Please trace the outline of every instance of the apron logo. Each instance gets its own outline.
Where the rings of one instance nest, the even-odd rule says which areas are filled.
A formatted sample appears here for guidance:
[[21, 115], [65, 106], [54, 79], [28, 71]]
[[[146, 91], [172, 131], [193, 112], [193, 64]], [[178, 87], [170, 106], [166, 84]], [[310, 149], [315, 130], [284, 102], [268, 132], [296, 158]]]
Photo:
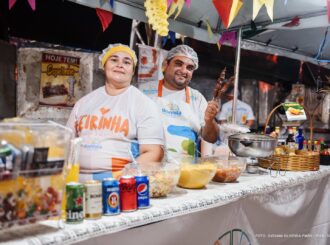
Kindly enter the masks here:
[[179, 117], [183, 114], [182, 113], [179, 108], [178, 105], [174, 104], [170, 102], [165, 105], [167, 106], [162, 108], [162, 113], [171, 117]]

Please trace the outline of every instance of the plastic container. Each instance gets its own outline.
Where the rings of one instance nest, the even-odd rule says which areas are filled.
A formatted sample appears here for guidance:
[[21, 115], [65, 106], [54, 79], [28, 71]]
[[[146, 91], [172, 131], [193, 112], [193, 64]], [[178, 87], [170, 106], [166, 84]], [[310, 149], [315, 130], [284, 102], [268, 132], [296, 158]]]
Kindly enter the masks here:
[[149, 176], [149, 187], [150, 197], [154, 198], [167, 196], [171, 192], [172, 192], [174, 188], [177, 184], [179, 179], [180, 173], [180, 167], [176, 164], [167, 162], [162, 164], [158, 163], [142, 164], [140, 165], [142, 174]]
[[70, 140], [72, 136], [71, 130], [53, 122], [47, 121], [40, 121], [21, 119], [7, 119], [0, 123], [0, 166], [0, 205], [4, 211], [0, 213], [0, 230], [17, 225], [29, 224], [53, 216], [59, 216], [61, 211], [61, 200], [65, 183], [65, 176], [63, 173], [66, 163]]
[[234, 156], [226, 156], [222, 157], [219, 157], [217, 161], [217, 168], [213, 181], [220, 182], [233, 182], [237, 181], [237, 180], [246, 167], [246, 160], [245, 158], [241, 158]]
[[216, 161], [217, 157], [205, 157], [199, 158], [195, 162], [193, 158], [181, 158], [181, 171], [179, 180], [178, 185], [183, 188], [193, 189], [197, 189], [204, 188], [212, 179], [215, 173], [217, 166]]

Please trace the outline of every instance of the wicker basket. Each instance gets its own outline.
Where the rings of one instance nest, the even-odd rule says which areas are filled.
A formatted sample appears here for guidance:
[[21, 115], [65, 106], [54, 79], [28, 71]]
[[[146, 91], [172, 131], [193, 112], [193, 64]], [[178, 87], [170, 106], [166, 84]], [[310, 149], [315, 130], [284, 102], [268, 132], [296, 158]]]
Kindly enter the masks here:
[[[259, 166], [263, 168], [278, 170], [301, 171], [314, 171], [319, 170], [320, 164], [320, 154], [315, 152], [311, 152], [307, 155], [273, 155], [267, 158], [261, 158], [257, 161], [259, 161]], [[310, 120], [310, 138], [313, 143], [313, 116], [311, 117], [305, 109], [307, 115]], [[266, 132], [266, 128], [269, 122], [272, 115], [279, 107], [284, 104], [280, 104], [271, 111], [267, 118], [264, 131]]]
[[269, 168], [277, 170], [301, 171], [314, 171], [319, 170], [320, 162], [320, 156], [318, 153], [314, 153], [310, 155], [274, 155], [268, 158], [260, 159], [259, 160], [259, 166], [265, 168]]

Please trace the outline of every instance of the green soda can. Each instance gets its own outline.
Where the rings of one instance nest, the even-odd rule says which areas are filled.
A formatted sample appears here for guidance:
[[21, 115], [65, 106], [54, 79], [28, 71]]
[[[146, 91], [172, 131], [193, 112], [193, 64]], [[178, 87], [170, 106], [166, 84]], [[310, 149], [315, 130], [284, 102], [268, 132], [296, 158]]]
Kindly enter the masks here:
[[85, 189], [83, 184], [76, 182], [70, 182], [66, 184], [66, 222], [68, 223], [75, 224], [83, 222], [84, 218], [84, 200], [85, 198], [84, 193], [84, 189]]

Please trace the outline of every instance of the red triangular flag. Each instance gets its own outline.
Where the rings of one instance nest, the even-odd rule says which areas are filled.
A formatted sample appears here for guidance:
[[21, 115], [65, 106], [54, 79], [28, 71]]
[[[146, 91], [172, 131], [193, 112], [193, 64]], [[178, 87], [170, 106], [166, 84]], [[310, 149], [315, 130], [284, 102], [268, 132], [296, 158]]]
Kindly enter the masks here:
[[101, 21], [102, 26], [103, 30], [103, 32], [107, 29], [109, 25], [112, 21], [113, 16], [112, 12], [97, 8], [96, 7], [96, 12], [100, 21]]
[[9, 11], [11, 9], [16, 2], [16, 0], [9, 0]]
[[33, 11], [35, 11], [36, 7], [36, 5], [35, 0], [28, 0], [28, 2]]
[[[35, 11], [36, 7], [36, 5], [35, 0], [28, 0], [28, 2], [33, 11]], [[18, 0], [9, 0], [9, 10], [11, 9], [16, 2]]]
[[229, 18], [232, 4], [233, 0], [212, 0], [214, 5], [216, 8], [226, 28], [228, 28]]
[[299, 26], [300, 24], [300, 18], [297, 16], [293, 18], [290, 22], [283, 25], [281, 26], [286, 27], [290, 27]]

